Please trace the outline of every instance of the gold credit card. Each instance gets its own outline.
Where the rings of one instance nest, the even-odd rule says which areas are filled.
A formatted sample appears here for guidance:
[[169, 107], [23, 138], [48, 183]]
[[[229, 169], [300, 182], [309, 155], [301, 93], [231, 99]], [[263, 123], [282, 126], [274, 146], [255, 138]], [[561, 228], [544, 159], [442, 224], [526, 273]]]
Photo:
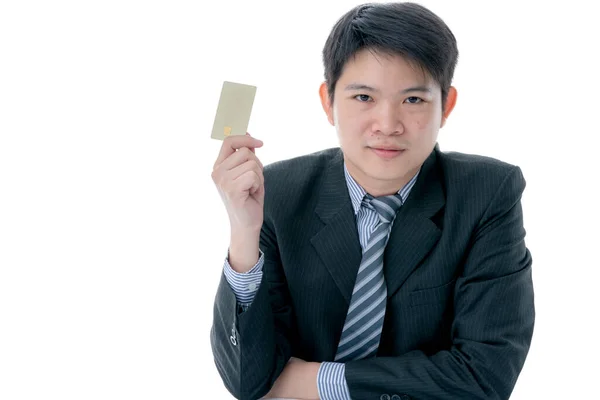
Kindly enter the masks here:
[[242, 135], [246, 134], [249, 122], [256, 91], [256, 86], [225, 81], [224, 80], [212, 131], [211, 138], [222, 140], [229, 136]]

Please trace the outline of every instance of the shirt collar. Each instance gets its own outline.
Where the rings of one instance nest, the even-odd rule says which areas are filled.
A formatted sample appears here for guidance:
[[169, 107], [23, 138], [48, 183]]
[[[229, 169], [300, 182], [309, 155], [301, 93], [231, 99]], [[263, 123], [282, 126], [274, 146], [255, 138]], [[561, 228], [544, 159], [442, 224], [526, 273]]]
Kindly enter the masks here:
[[[357, 214], [361, 207], [363, 198], [367, 192], [358, 184], [350, 174], [347, 169], [346, 163], [344, 161], [344, 171], [349, 192], [352, 204], [355, 214]], [[406, 185], [397, 192], [401, 197], [403, 203], [405, 202], [412, 188], [413, 187], [420, 172], [420, 168], [417, 172]]]

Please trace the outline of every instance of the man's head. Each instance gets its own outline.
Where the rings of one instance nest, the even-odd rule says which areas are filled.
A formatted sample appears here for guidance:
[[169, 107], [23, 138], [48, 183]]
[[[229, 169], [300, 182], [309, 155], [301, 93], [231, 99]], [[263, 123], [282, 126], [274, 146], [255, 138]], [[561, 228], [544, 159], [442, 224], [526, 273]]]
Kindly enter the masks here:
[[[346, 13], [335, 25], [322, 51], [325, 70], [325, 81], [320, 88], [321, 101], [330, 123], [336, 126], [340, 143], [349, 172], [372, 195], [393, 194], [416, 173], [435, 145], [439, 129], [443, 126], [456, 101], [456, 92], [451, 83], [458, 56], [456, 41], [453, 34], [442, 20], [426, 8], [413, 3], [363, 4]], [[403, 151], [388, 154], [375, 150], [379, 148], [395, 148]]]

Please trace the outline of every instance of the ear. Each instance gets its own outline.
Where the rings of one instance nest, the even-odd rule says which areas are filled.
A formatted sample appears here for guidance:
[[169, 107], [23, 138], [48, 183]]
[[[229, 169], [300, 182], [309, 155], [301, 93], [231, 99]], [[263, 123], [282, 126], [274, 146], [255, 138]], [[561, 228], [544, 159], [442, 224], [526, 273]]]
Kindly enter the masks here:
[[334, 121], [332, 104], [331, 104], [326, 82], [323, 82], [319, 88], [319, 94], [321, 101], [322, 106], [327, 116], [329, 123], [333, 126], [335, 125]]
[[451, 113], [455, 106], [457, 98], [457, 91], [455, 87], [451, 86], [449, 89], [446, 102], [445, 108], [443, 112], [440, 128], [444, 126], [446, 122], [447, 119]]

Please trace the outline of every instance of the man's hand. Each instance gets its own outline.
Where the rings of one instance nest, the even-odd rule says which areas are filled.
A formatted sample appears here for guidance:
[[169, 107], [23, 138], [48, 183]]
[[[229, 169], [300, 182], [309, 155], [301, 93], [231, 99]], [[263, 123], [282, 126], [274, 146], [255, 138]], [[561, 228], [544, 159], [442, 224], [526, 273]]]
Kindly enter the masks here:
[[317, 376], [320, 364], [316, 362], [309, 362], [293, 357], [290, 359], [268, 394], [263, 399], [279, 398], [288, 399], [296, 399], [319, 400], [317, 384]]
[[255, 149], [262, 146], [263, 142], [247, 134], [243, 136], [231, 136], [224, 139], [220, 152], [213, 167], [212, 178], [221, 197], [229, 217], [231, 234], [228, 259], [230, 265], [236, 272], [243, 273], [248, 271], [255, 265], [259, 258], [259, 245], [260, 233], [264, 217], [264, 183], [263, 166], [255, 153]]

